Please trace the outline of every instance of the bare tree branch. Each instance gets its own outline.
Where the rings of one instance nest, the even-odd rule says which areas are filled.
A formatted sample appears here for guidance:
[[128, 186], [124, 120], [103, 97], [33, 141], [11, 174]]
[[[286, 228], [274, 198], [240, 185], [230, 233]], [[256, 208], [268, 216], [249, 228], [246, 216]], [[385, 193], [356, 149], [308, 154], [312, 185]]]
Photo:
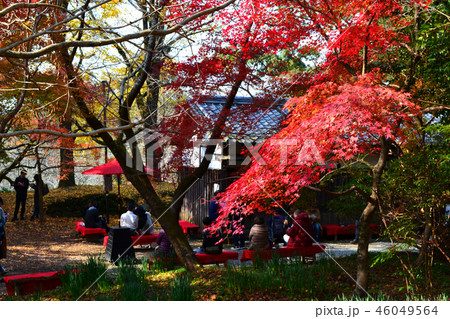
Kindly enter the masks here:
[[[149, 29], [119, 37], [108, 39], [93, 41], [69, 41], [52, 44], [35, 51], [29, 52], [12, 51], [11, 48], [17, 46], [17, 42], [10, 46], [0, 49], [0, 57], [21, 58], [30, 59], [39, 57], [51, 52], [72, 47], [95, 47], [111, 45], [121, 43], [135, 39], [141, 38], [150, 35], [163, 36], [174, 33], [178, 31], [189, 23], [205, 15], [207, 15], [223, 9], [237, 0], [227, 0], [224, 4], [198, 12], [188, 17], [173, 27], [166, 29]], [[35, 35], [31, 37], [23, 39], [21, 42], [25, 42], [37, 36]]]
[[4, 133], [0, 134], [0, 138], [4, 138], [23, 135], [41, 134], [57, 136], [62, 137], [72, 138], [81, 137], [94, 136], [102, 133], [118, 131], [130, 129], [140, 124], [136, 123], [127, 125], [113, 128], [103, 128], [83, 133], [68, 133], [56, 131], [45, 129], [35, 129], [19, 131]]

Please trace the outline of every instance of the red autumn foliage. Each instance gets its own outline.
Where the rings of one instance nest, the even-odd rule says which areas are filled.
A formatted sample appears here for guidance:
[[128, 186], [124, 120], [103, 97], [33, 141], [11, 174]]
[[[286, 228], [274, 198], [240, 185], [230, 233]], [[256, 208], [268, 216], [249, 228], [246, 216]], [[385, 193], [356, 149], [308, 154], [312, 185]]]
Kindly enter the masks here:
[[411, 121], [411, 114], [420, 112], [419, 108], [409, 100], [409, 95], [377, 84], [378, 78], [372, 74], [367, 74], [350, 83], [340, 85], [330, 82], [320, 84], [311, 88], [305, 96], [290, 99], [285, 106], [292, 111], [282, 130], [264, 143], [259, 152], [261, 159], [253, 158], [251, 166], [239, 180], [234, 183], [219, 198], [223, 204], [222, 213], [217, 224], [229, 224], [229, 215], [238, 212], [243, 215], [251, 214], [256, 211], [269, 211], [279, 205], [293, 202], [301, 188], [318, 182], [323, 175], [333, 169], [341, 162], [355, 160], [360, 154], [377, 155], [380, 136], [402, 143], [403, 130]]

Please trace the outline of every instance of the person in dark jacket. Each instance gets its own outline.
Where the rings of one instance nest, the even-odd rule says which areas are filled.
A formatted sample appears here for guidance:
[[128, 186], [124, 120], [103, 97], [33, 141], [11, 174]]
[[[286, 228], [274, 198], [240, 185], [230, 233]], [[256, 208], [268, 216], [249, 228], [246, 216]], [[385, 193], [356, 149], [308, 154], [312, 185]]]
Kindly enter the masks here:
[[14, 183], [14, 188], [16, 192], [16, 201], [14, 215], [11, 221], [16, 221], [20, 206], [21, 205], [20, 219], [23, 220], [24, 218], [25, 209], [27, 196], [27, 191], [29, 187], [29, 181], [26, 177], [27, 172], [25, 171], [21, 171], [21, 173], [19, 177], [17, 177]]
[[154, 227], [153, 222], [151, 218], [151, 214], [145, 210], [143, 206], [139, 205], [140, 206], [137, 206], [134, 212], [135, 214], [138, 218], [138, 227], [136, 230], [138, 234], [143, 235], [148, 235], [153, 234], [154, 230]]
[[309, 217], [307, 213], [302, 213], [298, 210], [296, 210], [293, 215], [294, 220], [292, 226], [286, 230], [287, 235], [289, 236], [289, 240], [287, 246], [290, 247], [304, 247], [311, 246], [313, 241], [312, 240], [314, 232], [313, 229], [312, 224]]
[[33, 190], [34, 188], [35, 193], [34, 194], [34, 207], [33, 214], [30, 219], [31, 220], [35, 220], [33, 219], [39, 218], [39, 209], [40, 203], [39, 194], [40, 190], [42, 192], [42, 196], [46, 196], [46, 192], [44, 190], [44, 185], [41, 178], [39, 174], [35, 174], [34, 179], [35, 181], [36, 182], [30, 185]]
[[104, 228], [108, 232], [108, 228], [105, 220], [100, 214], [98, 208], [98, 203], [92, 200], [88, 202], [88, 208], [85, 213], [84, 218], [85, 227], [88, 228]]
[[223, 246], [221, 241], [222, 237], [219, 230], [215, 231], [209, 229], [212, 223], [211, 219], [208, 216], [203, 219], [204, 230], [203, 231], [203, 242], [201, 248], [195, 251], [199, 253], [214, 254], [218, 254], [222, 252]]
[[275, 212], [273, 216], [268, 220], [269, 240], [275, 245], [282, 243], [282, 244], [286, 244], [283, 238], [283, 237], [285, 233], [285, 218], [281, 215], [280, 215], [278, 210], [275, 210]]
[[[0, 196], [0, 260], [6, 258], [6, 233], [4, 227], [7, 221], [7, 214], [5, 214], [2, 208], [3, 204], [3, 200]], [[0, 263], [0, 276], [4, 276], [7, 272], [2, 266]]]
[[[208, 215], [211, 220], [212, 223], [214, 223], [219, 215], [218, 212], [221, 207], [218, 201], [217, 201], [213, 198], [210, 203], [209, 208], [209, 213]], [[221, 192], [217, 191], [214, 193], [214, 197], [218, 195]]]
[[233, 234], [232, 237], [234, 244], [235, 245], [231, 248], [234, 250], [241, 250], [246, 249], [245, 244], [245, 238], [244, 227], [245, 225], [244, 220], [244, 216], [243, 216], [238, 212], [231, 214], [231, 229]]

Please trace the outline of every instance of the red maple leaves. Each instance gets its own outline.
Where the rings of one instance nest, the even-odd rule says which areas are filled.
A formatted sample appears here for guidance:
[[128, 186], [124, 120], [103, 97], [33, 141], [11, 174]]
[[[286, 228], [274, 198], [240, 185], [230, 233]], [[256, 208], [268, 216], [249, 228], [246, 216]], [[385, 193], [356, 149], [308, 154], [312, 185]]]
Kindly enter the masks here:
[[408, 126], [412, 114], [419, 112], [418, 107], [410, 101], [408, 95], [378, 84], [378, 77], [370, 74], [359, 77], [355, 82], [339, 85], [332, 82], [323, 83], [311, 88], [305, 96], [291, 99], [286, 103], [286, 107], [292, 110], [284, 128], [264, 143], [259, 152], [264, 161], [254, 159], [251, 167], [240, 179], [230, 186], [220, 199], [224, 205], [220, 221], [226, 223], [229, 215], [238, 211], [244, 215], [259, 211], [267, 211], [281, 204], [292, 202], [296, 197], [300, 188], [316, 183], [327, 172], [335, 168], [337, 164], [351, 161], [362, 155], [378, 155], [379, 139], [383, 137], [401, 142], [404, 128]]

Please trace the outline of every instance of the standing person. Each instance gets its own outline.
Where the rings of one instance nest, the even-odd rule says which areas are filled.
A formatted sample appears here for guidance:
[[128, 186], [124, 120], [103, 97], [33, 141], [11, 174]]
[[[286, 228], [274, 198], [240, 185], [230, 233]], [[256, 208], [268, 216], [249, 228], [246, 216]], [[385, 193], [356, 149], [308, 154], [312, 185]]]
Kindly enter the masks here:
[[120, 218], [120, 227], [125, 227], [130, 228], [131, 235], [135, 235], [137, 234], [136, 230], [138, 229], [138, 216], [136, 216], [135, 211], [135, 205], [133, 204], [129, 204], [127, 208], [127, 212], [122, 214]]
[[231, 248], [234, 250], [246, 249], [245, 244], [245, 238], [243, 216], [240, 215], [240, 213], [233, 213], [231, 217], [231, 229], [233, 234], [232, 236], [234, 244], [235, 245]]
[[358, 244], [359, 239], [360, 227], [359, 220], [357, 219], [355, 219], [355, 235], [354, 239], [349, 243], [354, 244]]
[[30, 219], [31, 220], [35, 220], [33, 219], [39, 218], [39, 214], [40, 202], [39, 194], [40, 190], [42, 192], [42, 196], [44, 196], [48, 193], [48, 189], [44, 184], [39, 174], [35, 174], [34, 177], [35, 182], [30, 185], [32, 189], [34, 189], [35, 193], [34, 194], [34, 207], [33, 214]]
[[321, 233], [322, 227], [319, 222], [320, 220], [320, 213], [319, 209], [315, 208], [313, 210], [313, 208], [308, 211], [308, 212], [312, 225], [314, 232], [314, 238], [316, 242], [319, 242]]
[[249, 248], [250, 250], [263, 249], [267, 249], [271, 248], [271, 244], [269, 241], [268, 230], [266, 226], [265, 225], [264, 220], [261, 216], [256, 216], [254, 219], [254, 224], [250, 231], [249, 236], [250, 243]]
[[294, 220], [292, 226], [286, 230], [287, 235], [289, 236], [289, 240], [287, 246], [290, 247], [303, 247], [312, 246], [312, 240], [314, 232], [313, 231], [312, 224], [309, 217], [307, 213], [301, 213], [300, 210], [296, 210], [293, 215]]
[[[213, 198], [210, 203], [209, 208], [209, 215], [208, 215], [211, 220], [212, 223], [214, 223], [219, 215], [218, 212], [221, 207], [218, 201], [217, 201]], [[217, 191], [214, 193], [214, 197], [218, 195], [221, 192]]]
[[14, 188], [16, 192], [16, 201], [14, 215], [11, 221], [16, 221], [19, 210], [20, 205], [22, 205], [21, 208], [20, 219], [23, 220], [24, 218], [25, 209], [27, 196], [27, 192], [29, 185], [29, 181], [26, 177], [27, 172], [23, 170], [22, 169], [20, 176], [16, 178], [15, 182], [14, 183]]
[[[0, 260], [6, 258], [6, 235], [4, 227], [7, 221], [7, 214], [5, 214], [2, 208], [3, 204], [3, 200], [0, 196]], [[1, 264], [0, 265], [0, 276], [1, 276], [7, 273], [5, 269], [3, 268]]]

